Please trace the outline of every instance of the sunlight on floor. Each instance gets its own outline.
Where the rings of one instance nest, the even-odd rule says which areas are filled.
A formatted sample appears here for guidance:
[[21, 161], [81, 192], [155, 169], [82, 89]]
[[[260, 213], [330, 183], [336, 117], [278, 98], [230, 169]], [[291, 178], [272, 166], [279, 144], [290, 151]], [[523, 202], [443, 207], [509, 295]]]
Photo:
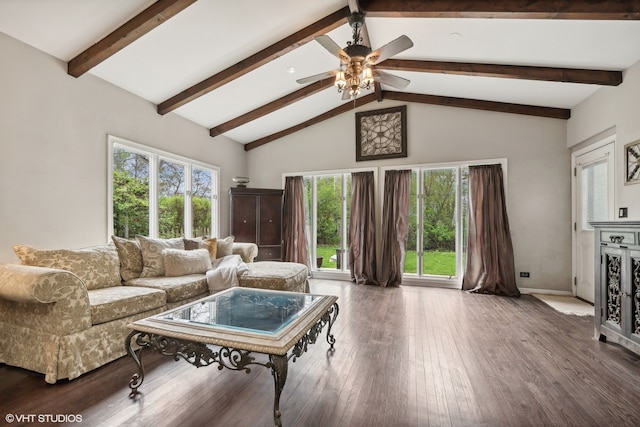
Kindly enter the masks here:
[[594, 306], [577, 298], [570, 296], [539, 294], [530, 294], [539, 299], [556, 310], [565, 314], [584, 316], [594, 316]]

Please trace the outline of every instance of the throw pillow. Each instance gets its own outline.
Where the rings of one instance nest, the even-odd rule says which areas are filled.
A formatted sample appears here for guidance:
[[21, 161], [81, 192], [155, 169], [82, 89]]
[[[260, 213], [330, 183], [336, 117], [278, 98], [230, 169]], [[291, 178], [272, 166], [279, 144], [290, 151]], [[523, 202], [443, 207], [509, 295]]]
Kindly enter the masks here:
[[180, 249], [184, 250], [184, 242], [183, 238], [174, 238], [164, 239], [152, 238], [144, 236], [136, 236], [141, 248], [143, 264], [143, 268], [140, 277], [155, 277], [164, 276], [165, 274], [163, 250], [168, 249]]
[[217, 238], [200, 238], [190, 239], [184, 238], [185, 250], [208, 249], [211, 261], [215, 260], [217, 252]]
[[212, 268], [208, 249], [183, 250], [175, 249], [166, 249], [162, 252], [164, 257], [165, 275], [171, 277], [193, 274], [203, 274]]
[[97, 289], [121, 285], [119, 269], [118, 253], [114, 245], [103, 245], [75, 250], [59, 249], [52, 250], [40, 249], [26, 245], [16, 245], [12, 247], [23, 265], [35, 266], [60, 269], [68, 271], [79, 277], [85, 284], [88, 290]]
[[131, 240], [112, 235], [112, 239], [117, 249], [120, 265], [120, 274], [123, 280], [126, 281], [140, 277], [143, 269], [143, 263], [142, 254], [139, 242], [136, 240]]
[[225, 256], [231, 255], [233, 254], [233, 250], [234, 236], [229, 236], [223, 239], [217, 239], [217, 249], [216, 258], [221, 258]]

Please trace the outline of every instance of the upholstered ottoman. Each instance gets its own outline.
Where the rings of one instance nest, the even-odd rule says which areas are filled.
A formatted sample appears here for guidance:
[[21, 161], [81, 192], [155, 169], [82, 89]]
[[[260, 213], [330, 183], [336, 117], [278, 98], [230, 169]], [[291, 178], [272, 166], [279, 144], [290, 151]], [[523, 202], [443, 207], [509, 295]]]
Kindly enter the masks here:
[[278, 290], [309, 293], [308, 270], [304, 264], [289, 262], [262, 261], [247, 264], [248, 272], [239, 277], [239, 286], [273, 290]]

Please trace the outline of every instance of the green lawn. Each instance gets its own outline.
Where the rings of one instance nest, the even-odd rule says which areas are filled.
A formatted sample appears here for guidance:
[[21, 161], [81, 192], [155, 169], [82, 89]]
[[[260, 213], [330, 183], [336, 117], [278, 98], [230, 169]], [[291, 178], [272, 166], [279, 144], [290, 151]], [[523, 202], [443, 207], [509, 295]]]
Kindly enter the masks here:
[[[424, 255], [424, 274], [448, 276], [455, 276], [455, 252], [427, 251]], [[336, 269], [336, 261], [330, 261], [330, 257], [336, 254], [335, 246], [317, 246], [317, 257], [323, 257], [321, 268]], [[405, 264], [405, 272], [410, 273], [417, 273], [417, 262], [416, 251], [408, 251], [406, 255]]]
[[[455, 276], [456, 268], [455, 264], [456, 260], [455, 252], [443, 251], [424, 251], [423, 268], [423, 274], [449, 276]], [[404, 271], [408, 273], [417, 273], [417, 257], [415, 251], [408, 251], [406, 255]]]
[[331, 268], [336, 269], [336, 261], [330, 261], [330, 257], [333, 255], [336, 255], [336, 246], [317, 246], [317, 256], [323, 258], [321, 268]]

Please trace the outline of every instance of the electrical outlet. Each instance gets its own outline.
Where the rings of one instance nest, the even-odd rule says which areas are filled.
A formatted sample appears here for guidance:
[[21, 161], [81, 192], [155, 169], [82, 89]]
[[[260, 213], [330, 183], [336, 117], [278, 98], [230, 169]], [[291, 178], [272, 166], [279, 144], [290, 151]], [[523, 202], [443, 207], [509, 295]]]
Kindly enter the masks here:
[[527, 278], [531, 277], [530, 276], [530, 273], [528, 272], [520, 272], [520, 277]]

